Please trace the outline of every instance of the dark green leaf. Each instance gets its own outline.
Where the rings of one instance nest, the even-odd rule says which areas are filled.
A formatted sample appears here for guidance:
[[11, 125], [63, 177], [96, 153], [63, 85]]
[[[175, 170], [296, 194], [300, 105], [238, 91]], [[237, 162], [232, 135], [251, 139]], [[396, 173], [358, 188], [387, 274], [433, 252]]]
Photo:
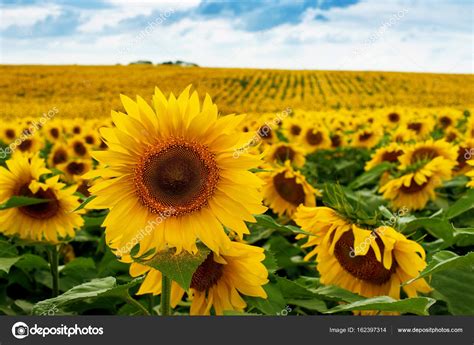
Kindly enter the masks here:
[[19, 207], [33, 205], [37, 204], [46, 203], [50, 201], [49, 199], [44, 199], [34, 198], [22, 196], [13, 196], [3, 204], [0, 204], [0, 210], [6, 210], [6, 209]]

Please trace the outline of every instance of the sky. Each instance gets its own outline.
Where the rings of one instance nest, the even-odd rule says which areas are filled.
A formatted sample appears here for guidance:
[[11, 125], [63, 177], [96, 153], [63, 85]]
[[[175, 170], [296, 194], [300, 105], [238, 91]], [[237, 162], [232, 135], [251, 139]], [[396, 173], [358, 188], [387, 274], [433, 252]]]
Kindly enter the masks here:
[[0, 0], [0, 64], [73, 64], [102, 65], [125, 64], [138, 60], [148, 60], [156, 63], [172, 60], [182, 60], [212, 67], [244, 67], [290, 69], [359, 70], [430, 72], [451, 73], [473, 73], [473, 20], [474, 2], [470, 0], [266, 0], [222, 1], [195, 0], [177, 1], [146, 0], [128, 1], [122, 0], [72, 1]]

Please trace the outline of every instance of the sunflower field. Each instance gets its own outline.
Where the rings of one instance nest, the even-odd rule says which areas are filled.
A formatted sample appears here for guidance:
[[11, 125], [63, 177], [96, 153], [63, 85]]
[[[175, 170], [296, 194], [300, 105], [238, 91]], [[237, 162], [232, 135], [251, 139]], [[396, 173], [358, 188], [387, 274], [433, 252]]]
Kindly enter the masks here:
[[354, 315], [474, 315], [474, 116], [472, 112], [474, 78], [470, 75], [452, 75], [363, 72], [294, 71], [136, 66], [1, 66], [0, 149], [0, 313], [8, 315], [300, 315], [329, 314]]

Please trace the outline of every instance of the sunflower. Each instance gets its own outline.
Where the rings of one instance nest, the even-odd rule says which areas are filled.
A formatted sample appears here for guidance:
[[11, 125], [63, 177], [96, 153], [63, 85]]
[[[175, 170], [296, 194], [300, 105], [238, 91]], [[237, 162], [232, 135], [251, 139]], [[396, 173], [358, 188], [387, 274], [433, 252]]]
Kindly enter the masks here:
[[265, 161], [271, 164], [277, 163], [279, 164], [283, 164], [287, 161], [290, 161], [291, 164], [297, 167], [301, 167], [305, 164], [305, 160], [304, 151], [298, 146], [294, 144], [281, 142], [269, 146], [264, 153]]
[[384, 162], [397, 163], [399, 162], [398, 159], [403, 153], [403, 148], [400, 144], [396, 143], [392, 143], [387, 146], [377, 149], [373, 155], [371, 156], [371, 160], [367, 162], [365, 166], [365, 170], [367, 171]]
[[79, 135], [71, 138], [67, 141], [67, 146], [68, 144], [72, 156], [79, 158], [86, 158], [90, 157], [90, 150], [84, 139], [81, 135], [80, 137]]
[[451, 163], [442, 157], [437, 157], [432, 160], [419, 167], [414, 172], [407, 172], [400, 177], [394, 178], [382, 186], [379, 190], [383, 195], [384, 198], [391, 201], [394, 208], [398, 208], [405, 207], [412, 210], [418, 210], [424, 208], [428, 201], [436, 198], [435, 189], [441, 186], [444, 180], [451, 178], [453, 168], [456, 163]]
[[303, 128], [301, 124], [301, 120], [297, 118], [295, 116], [293, 117], [289, 117], [283, 120], [282, 125], [282, 130], [284, 137], [290, 141], [288, 142], [294, 142], [298, 141], [302, 134], [303, 130]]
[[379, 127], [370, 128], [362, 129], [353, 134], [352, 139], [351, 145], [355, 147], [371, 148], [378, 144], [382, 137], [383, 132]]
[[407, 122], [404, 127], [404, 130], [411, 133], [413, 135], [418, 139], [424, 139], [430, 134], [433, 129], [434, 123], [432, 119], [428, 117], [423, 118], [413, 116], [412, 119]]
[[281, 216], [285, 214], [291, 217], [298, 206], [302, 204], [308, 206], [315, 206], [315, 196], [320, 194], [306, 180], [305, 176], [298, 171], [293, 170], [288, 161], [287, 161], [284, 166], [277, 169], [270, 173], [266, 172], [261, 174], [265, 182], [263, 190], [265, 204], [269, 206], [274, 212]]
[[50, 167], [54, 167], [61, 164], [65, 163], [69, 160], [70, 156], [70, 149], [63, 143], [59, 141], [52, 146], [52, 147], [48, 157], [48, 166]]
[[65, 162], [61, 164], [57, 165], [57, 168], [64, 173], [64, 179], [68, 182], [72, 183], [73, 182], [80, 182], [84, 180], [82, 176], [91, 170], [92, 164], [90, 159], [73, 159]]
[[111, 209], [104, 222], [106, 229], [106, 241], [113, 250], [122, 247], [134, 238], [139, 231], [159, 217], [163, 219], [154, 229], [153, 233], [141, 240], [138, 256], [150, 250], [166, 246], [175, 247], [178, 253], [183, 249], [192, 252], [197, 252], [196, 239], [200, 239], [207, 247], [217, 253], [229, 246], [230, 241], [224, 230], [224, 226], [236, 232], [241, 237], [249, 232], [244, 221], [255, 222], [253, 215], [265, 212], [260, 192], [263, 181], [248, 170], [261, 164], [260, 157], [244, 152], [234, 159], [235, 150], [247, 144], [254, 134], [239, 132], [238, 125], [245, 117], [235, 115], [219, 116], [217, 107], [207, 94], [202, 107], [196, 91], [189, 97], [190, 85], [177, 98], [171, 93], [168, 99], [156, 87], [152, 108], [139, 96], [136, 102], [125, 96], [120, 96], [128, 114], [112, 111], [115, 128], [102, 128], [101, 133], [110, 150], [93, 152], [93, 157], [106, 167], [87, 173], [83, 178], [103, 177], [89, 190], [97, 197], [90, 203], [90, 207]]
[[443, 110], [441, 115], [437, 116], [437, 125], [441, 128], [445, 130], [449, 128], [455, 127], [459, 119], [459, 114], [450, 113], [450, 112]]
[[399, 125], [402, 121], [402, 114], [398, 111], [392, 111], [387, 113], [384, 120], [385, 120], [385, 123], [389, 125], [389, 127], [393, 128]]
[[332, 133], [330, 137], [331, 143], [331, 148], [335, 149], [342, 146], [345, 146], [346, 144], [345, 135], [344, 137], [343, 133], [335, 132], [336, 133]]
[[9, 124], [8, 124], [2, 129], [1, 133], [0, 138], [4, 143], [9, 144], [13, 142], [14, 142], [17, 137], [17, 134], [19, 134], [18, 128], [11, 123]]
[[26, 135], [24, 134], [20, 136], [21, 140], [21, 142], [16, 146], [15, 153], [18, 152], [25, 154], [35, 154], [42, 148], [43, 144], [39, 138], [33, 135]]
[[471, 159], [474, 155], [474, 138], [470, 138], [472, 139], [468, 139], [463, 142], [458, 146], [457, 155], [457, 164], [455, 168], [454, 169], [455, 174], [459, 175], [460, 174], [464, 174], [465, 172], [470, 170], [467, 161]]
[[[230, 246], [225, 250], [221, 251], [220, 255], [211, 252], [193, 274], [189, 294], [192, 301], [190, 311], [190, 315], [210, 315], [212, 308], [215, 315], [222, 315], [224, 311], [243, 311], [247, 304], [240, 295], [268, 298], [262, 286], [268, 282], [268, 271], [262, 263], [265, 257], [263, 248], [253, 246], [237, 242], [230, 242]], [[131, 276], [147, 275], [137, 294], [144, 294], [151, 293], [155, 295], [161, 294], [162, 273], [152, 268], [133, 262], [130, 267]], [[174, 280], [171, 287], [171, 306], [175, 307], [181, 300], [185, 292]]]
[[331, 145], [331, 141], [329, 133], [327, 129], [322, 126], [311, 126], [309, 127], [305, 127], [300, 137], [300, 142], [303, 147], [306, 151], [306, 152], [311, 153], [317, 150], [329, 148]]
[[411, 146], [406, 147], [404, 154], [399, 157], [401, 164], [400, 169], [405, 169], [410, 166], [419, 162], [428, 161], [438, 157], [440, 157], [447, 161], [447, 165], [453, 166], [456, 165], [458, 153], [455, 146], [443, 140], [436, 140], [431, 139]]
[[51, 142], [53, 142], [53, 143], [57, 141], [61, 138], [63, 134], [63, 130], [62, 128], [57, 121], [55, 122], [49, 123], [43, 128], [42, 133], [45, 133], [46, 138]]
[[295, 222], [303, 229], [314, 234], [316, 236], [298, 235], [298, 239], [309, 238], [303, 247], [315, 247], [306, 255], [305, 261], [316, 255], [317, 267], [321, 277], [320, 282], [326, 285], [336, 285], [366, 297], [371, 297], [387, 295], [400, 300], [400, 287], [404, 290], [408, 297], [415, 297], [418, 291], [426, 294], [432, 290], [423, 278], [406, 285], [402, 285], [419, 274], [426, 266], [424, 249], [417, 243], [408, 239], [391, 227], [382, 226], [372, 230], [367, 230], [349, 222], [332, 209], [327, 207], [308, 207], [300, 206], [295, 215]]
[[0, 183], [2, 187], [0, 194], [0, 204], [14, 196], [23, 196], [50, 200], [47, 202], [38, 204], [7, 209], [0, 212], [0, 224], [2, 224], [2, 231], [7, 235], [17, 235], [24, 239], [35, 241], [44, 241], [52, 243], [56, 243], [62, 239], [74, 236], [74, 229], [82, 226], [83, 220], [79, 214], [71, 212], [81, 205], [74, 194], [76, 186], [65, 188], [65, 184], [58, 181], [59, 176], [53, 176], [41, 182], [40, 177], [51, 172], [45, 166], [45, 162], [36, 155], [30, 158], [26, 155], [19, 154], [6, 162], [8, 169], [0, 166]]

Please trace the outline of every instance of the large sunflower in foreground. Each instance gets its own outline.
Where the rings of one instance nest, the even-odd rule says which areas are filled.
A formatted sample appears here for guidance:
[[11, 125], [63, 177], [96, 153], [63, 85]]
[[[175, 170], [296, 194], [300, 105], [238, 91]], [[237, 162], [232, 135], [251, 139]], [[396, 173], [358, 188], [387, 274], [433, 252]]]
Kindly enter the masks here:
[[[190, 315], [209, 315], [212, 307], [216, 315], [222, 315], [224, 311], [243, 311], [247, 303], [242, 299], [241, 295], [265, 298], [268, 297], [262, 286], [268, 282], [268, 273], [261, 261], [265, 259], [264, 249], [232, 241], [230, 246], [219, 255], [211, 252], [193, 274], [189, 295], [192, 300]], [[130, 267], [130, 274], [135, 277], [146, 273], [146, 277], [137, 294], [144, 294], [151, 293], [155, 295], [161, 294], [162, 286], [162, 276], [161, 272], [150, 267], [133, 262]], [[174, 307], [182, 300], [185, 291], [173, 280], [171, 290], [171, 306]]]
[[404, 169], [414, 164], [425, 161], [425, 162], [430, 161], [438, 157], [441, 157], [447, 161], [446, 164], [454, 167], [457, 163], [457, 147], [444, 140], [439, 140], [435, 141], [431, 139], [408, 147], [404, 150], [404, 154], [399, 157], [401, 164], [400, 169]]
[[31, 158], [22, 154], [17, 154], [14, 159], [10, 159], [6, 163], [8, 169], [0, 166], [0, 204], [14, 196], [22, 196], [49, 200], [48, 202], [8, 209], [0, 211], [0, 230], [7, 235], [17, 235], [22, 238], [33, 241], [44, 241], [52, 243], [56, 243], [62, 239], [74, 236], [74, 230], [82, 226], [83, 220], [79, 214], [72, 212], [81, 204], [74, 194], [76, 186], [67, 187], [62, 183], [58, 181], [59, 176], [53, 176], [41, 182], [40, 177], [51, 172], [45, 168], [45, 162], [36, 155]]
[[349, 222], [332, 209], [327, 207], [308, 207], [300, 206], [295, 215], [295, 221], [303, 229], [314, 234], [316, 236], [298, 235], [298, 238], [309, 238], [304, 247], [314, 247], [304, 259], [308, 260], [316, 254], [317, 268], [321, 276], [320, 282], [326, 285], [336, 285], [366, 297], [370, 297], [386, 295], [396, 299], [400, 299], [400, 287], [404, 290], [408, 297], [415, 297], [417, 292], [428, 293], [431, 289], [424, 279], [419, 279], [407, 285], [402, 284], [417, 276], [426, 266], [424, 249], [417, 243], [406, 238], [391, 227], [383, 226], [372, 231], [363, 229], [356, 225]]
[[90, 203], [90, 207], [111, 209], [104, 222], [107, 244], [115, 251], [136, 240], [142, 229], [151, 224], [154, 230], [139, 241], [139, 255], [165, 245], [176, 248], [178, 253], [183, 249], [192, 252], [197, 252], [196, 238], [217, 253], [231, 245], [223, 226], [236, 232], [240, 237], [249, 232], [244, 221], [255, 222], [254, 214], [263, 213], [266, 209], [261, 203], [260, 189], [263, 182], [248, 170], [261, 164], [260, 158], [244, 151], [235, 158], [235, 150], [246, 146], [255, 133], [242, 133], [237, 129], [244, 116], [235, 115], [219, 116], [217, 108], [208, 94], [201, 106], [197, 92], [189, 95], [190, 86], [176, 98], [172, 93], [167, 100], [157, 87], [153, 99], [153, 109], [139, 96], [136, 102], [122, 95], [121, 99], [127, 114], [113, 111], [112, 116], [115, 128], [101, 128], [101, 134], [109, 147], [107, 151], [95, 151], [92, 156], [106, 167], [86, 173], [86, 178], [103, 177], [89, 190], [98, 197]]
[[435, 199], [436, 195], [435, 189], [441, 186], [445, 180], [448, 180], [452, 175], [452, 169], [456, 163], [447, 160], [442, 157], [438, 157], [417, 168], [415, 171], [407, 172], [399, 177], [391, 179], [378, 190], [382, 193], [384, 198], [391, 201], [393, 207], [398, 208], [406, 207], [411, 210], [416, 210], [423, 209], [429, 200]]
[[265, 204], [269, 206], [274, 212], [281, 216], [285, 214], [290, 217], [296, 210], [298, 206], [302, 204], [306, 206], [315, 206], [316, 202], [316, 195], [320, 195], [318, 191], [313, 188], [306, 180], [305, 176], [291, 167], [288, 160], [285, 165], [271, 172], [266, 172], [261, 174], [265, 182], [263, 190]]

